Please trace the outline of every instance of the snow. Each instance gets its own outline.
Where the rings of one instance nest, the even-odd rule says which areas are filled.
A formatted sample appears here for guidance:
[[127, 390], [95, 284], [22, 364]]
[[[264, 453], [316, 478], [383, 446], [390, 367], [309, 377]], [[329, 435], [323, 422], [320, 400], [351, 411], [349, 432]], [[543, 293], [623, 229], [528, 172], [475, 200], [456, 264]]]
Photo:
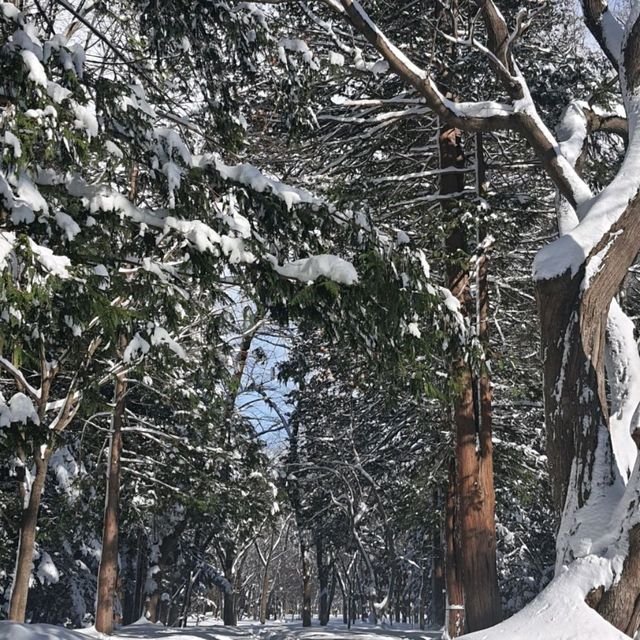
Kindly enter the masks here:
[[[611, 397], [610, 429], [613, 453], [620, 476], [625, 484], [634, 466], [637, 455], [637, 448], [631, 436], [635, 424], [634, 416], [640, 403], [640, 359], [634, 334], [634, 323], [622, 310], [618, 302], [614, 298], [610, 307], [607, 326], [606, 367]], [[588, 131], [584, 109], [589, 106], [579, 101], [572, 101], [564, 111], [557, 131], [560, 150], [570, 163], [574, 165], [579, 159]], [[584, 209], [575, 211], [565, 199], [558, 195], [556, 206], [560, 236], [563, 236], [577, 227], [585, 213]], [[601, 266], [603, 256], [598, 260], [592, 258], [587, 269], [588, 275], [593, 276]], [[601, 115], [608, 115], [602, 109], [595, 105], [589, 108]], [[624, 108], [619, 107], [615, 113], [625, 116]]]
[[274, 257], [269, 258], [275, 271], [284, 277], [305, 282], [311, 282], [322, 276], [341, 284], [350, 285], [358, 283], [358, 274], [351, 263], [334, 255], [322, 254], [279, 265]]
[[323, 204], [322, 200], [303, 189], [292, 186], [265, 175], [256, 167], [247, 163], [233, 166], [225, 164], [220, 158], [214, 155], [208, 155], [194, 157], [193, 165], [202, 167], [213, 165], [223, 179], [234, 181], [249, 187], [255, 191], [262, 193], [266, 191], [272, 193], [277, 197], [284, 201], [288, 209], [297, 204], [309, 204], [319, 206]]
[[182, 171], [173, 161], [167, 161], [162, 167], [162, 171], [165, 175], [167, 179], [167, 185], [169, 193], [169, 203], [168, 207], [171, 209], [175, 209], [175, 191], [180, 188]]
[[90, 138], [97, 136], [99, 130], [94, 103], [90, 102], [86, 105], [81, 105], [75, 102], [72, 103], [74, 114], [76, 118], [74, 122], [75, 128], [85, 130]]
[[582, 152], [583, 146], [588, 134], [586, 114], [585, 116], [584, 108], [589, 106], [584, 103], [579, 101], [572, 101], [566, 108], [561, 118], [560, 123], [556, 129], [560, 151], [573, 166], [575, 166]]
[[616, 176], [602, 192], [593, 197], [587, 187], [588, 197], [579, 197], [577, 214], [580, 224], [552, 243], [543, 248], [534, 259], [534, 279], [539, 280], [552, 279], [568, 272], [573, 278], [596, 246], [623, 214], [638, 192], [638, 176], [640, 172], [640, 99], [634, 98], [627, 107], [630, 136], [628, 149], [623, 162]]
[[123, 356], [123, 361], [127, 363], [137, 359], [139, 357], [149, 352], [150, 344], [145, 339], [141, 337], [139, 333], [136, 333], [125, 349]]
[[9, 2], [0, 2], [0, 8], [5, 18], [12, 20], [17, 22], [21, 14], [18, 8], [13, 4]]
[[49, 213], [49, 207], [47, 202], [29, 176], [24, 171], [19, 174], [16, 190], [19, 199], [25, 203], [34, 211], [41, 211], [45, 213]]
[[371, 62], [364, 59], [361, 49], [357, 48], [356, 47], [354, 55], [354, 64], [355, 68], [361, 71], [369, 72], [375, 75], [381, 75], [386, 73], [389, 69], [389, 65], [386, 60], [381, 59], [374, 62]]
[[42, 86], [46, 89], [48, 80], [44, 68], [34, 53], [29, 50], [24, 49], [20, 51], [25, 67], [29, 70], [28, 77], [31, 80], [35, 83]]
[[108, 139], [105, 144], [105, 148], [110, 155], [118, 159], [123, 159], [124, 155], [122, 151], [115, 143]]
[[35, 624], [31, 625], [5, 621], [0, 621], [0, 640], [87, 640], [88, 634], [76, 632], [58, 626], [43, 624]]
[[73, 240], [81, 231], [80, 227], [71, 216], [62, 211], [59, 210], [55, 212], [55, 219], [57, 224], [63, 231], [68, 240]]
[[62, 279], [69, 279], [71, 275], [68, 270], [72, 266], [68, 257], [54, 254], [52, 250], [47, 247], [37, 244], [29, 238], [30, 247], [36, 258], [43, 268], [50, 273]]
[[628, 640], [628, 636], [617, 630], [585, 603], [584, 599], [594, 584], [606, 584], [612, 581], [611, 565], [608, 561], [591, 556], [575, 561], [570, 567], [566, 567], [535, 600], [506, 621], [492, 628], [461, 636], [465, 640]]
[[18, 392], [12, 396], [8, 403], [6, 404], [0, 400], [0, 427], [9, 426], [10, 423], [15, 422], [26, 424], [29, 420], [36, 424], [39, 424], [39, 418], [35, 407], [31, 399], [22, 392]]
[[157, 345], [165, 344], [182, 359], [186, 359], [187, 355], [183, 348], [174, 340], [164, 328], [157, 326], [155, 326], [151, 335], [151, 342], [154, 346]]
[[601, 22], [603, 32], [607, 46], [614, 56], [619, 60], [621, 60], [624, 35], [624, 29], [620, 23], [610, 10], [606, 10], [602, 15]]
[[416, 322], [412, 322], [407, 325], [407, 329], [410, 335], [411, 335], [419, 339], [422, 335], [418, 325]]
[[61, 103], [72, 95], [71, 91], [55, 82], [49, 81], [47, 84], [47, 93], [49, 97], [57, 103]]
[[16, 159], [21, 157], [22, 153], [21, 145], [20, 141], [13, 133], [9, 131], [5, 131], [4, 138], [4, 143], [8, 146], [13, 146], [13, 154]]
[[57, 568], [50, 555], [46, 552], [42, 552], [40, 560], [36, 574], [41, 584], [55, 584], [59, 582], [60, 575]]
[[318, 70], [319, 68], [317, 61], [313, 60], [313, 54], [304, 40], [285, 38], [281, 38], [278, 43], [279, 58], [283, 64], [287, 65], [287, 59], [286, 50], [293, 52], [300, 53], [302, 56], [304, 61], [314, 70]]
[[[153, 625], [142, 619], [135, 623], [117, 631], [110, 637], [114, 640], [134, 639], [145, 640], [394, 640], [402, 639], [411, 640], [423, 640], [441, 637], [441, 632], [416, 630], [405, 624], [395, 624], [391, 626], [374, 625], [358, 621], [349, 632], [341, 621], [333, 620], [325, 627], [314, 626], [310, 628], [302, 628], [300, 622], [283, 622], [269, 621], [264, 625], [248, 621], [240, 621], [238, 627], [224, 627], [218, 620], [206, 620], [197, 625], [192, 617], [187, 628], [167, 628], [160, 624]], [[0, 640], [93, 640], [100, 637], [94, 628], [73, 631], [52, 625], [40, 624], [29, 625], [10, 622], [0, 622]]]
[[15, 233], [7, 231], [0, 231], [0, 271], [4, 270], [8, 264], [8, 260], [13, 250], [16, 240]]

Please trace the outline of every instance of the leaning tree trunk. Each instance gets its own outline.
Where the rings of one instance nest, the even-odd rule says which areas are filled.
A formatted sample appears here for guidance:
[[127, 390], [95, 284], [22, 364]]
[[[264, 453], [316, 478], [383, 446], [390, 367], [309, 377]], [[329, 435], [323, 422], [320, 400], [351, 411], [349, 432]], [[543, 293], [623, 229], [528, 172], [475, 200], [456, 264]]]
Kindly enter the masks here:
[[33, 565], [33, 556], [37, 526], [38, 513], [45, 481], [51, 449], [47, 448], [43, 456], [36, 450], [35, 459], [36, 473], [29, 494], [26, 506], [23, 510], [19, 538], [19, 546], [14, 579], [11, 593], [9, 613], [9, 621], [24, 622], [25, 618], [29, 587]]
[[[605, 335], [610, 302], [609, 291], [613, 289], [611, 282], [600, 285], [602, 278], [596, 277], [585, 291], [583, 284], [586, 269], [584, 265], [572, 279], [569, 272], [555, 279], [538, 282], [537, 289], [545, 366], [544, 370], [545, 416], [547, 432], [547, 445], [554, 498], [557, 508], [564, 507], [558, 542], [558, 564], [567, 563], [583, 554], [584, 540], [596, 540], [610, 530], [622, 481], [612, 452], [605, 382]], [[635, 635], [640, 621], [640, 525], [635, 525], [628, 533], [628, 553], [621, 572], [615, 584], [608, 589], [601, 587], [589, 594], [587, 602], [614, 626], [629, 635]], [[638, 468], [637, 464], [626, 492], [631, 496], [638, 483]], [[598, 520], [585, 523], [585, 512], [599, 512]], [[608, 275], [604, 269], [600, 272], [607, 281], [616, 281], [616, 273]], [[610, 249], [610, 261], [615, 260]]]
[[113, 615], [117, 584], [118, 568], [119, 503], [121, 464], [122, 434], [125, 412], [125, 401], [127, 385], [124, 371], [116, 375], [115, 388], [115, 404], [113, 414], [109, 453], [109, 465], [107, 483], [107, 496], [105, 505], [101, 556], [98, 577], [95, 627], [98, 632], [108, 635], [113, 634]]

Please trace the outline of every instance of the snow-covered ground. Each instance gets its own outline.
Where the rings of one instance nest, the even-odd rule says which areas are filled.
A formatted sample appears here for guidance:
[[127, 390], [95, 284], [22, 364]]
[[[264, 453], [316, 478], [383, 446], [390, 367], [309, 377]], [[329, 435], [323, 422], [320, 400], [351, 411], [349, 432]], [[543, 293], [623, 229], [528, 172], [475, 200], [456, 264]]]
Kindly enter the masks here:
[[[142, 640], [342, 640], [420, 640], [441, 637], [441, 632], [416, 630], [406, 625], [396, 625], [383, 627], [360, 623], [348, 630], [341, 622], [332, 622], [326, 627], [314, 626], [310, 628], [302, 628], [300, 622], [285, 623], [279, 622], [269, 622], [264, 625], [251, 622], [241, 622], [237, 628], [224, 627], [218, 621], [208, 621], [182, 629], [172, 628], [144, 623], [139, 623], [122, 628], [113, 636], [113, 640], [137, 639]], [[92, 640], [101, 636], [91, 629], [71, 631], [57, 626], [39, 624], [25, 625], [9, 622], [0, 622], [0, 640]]]

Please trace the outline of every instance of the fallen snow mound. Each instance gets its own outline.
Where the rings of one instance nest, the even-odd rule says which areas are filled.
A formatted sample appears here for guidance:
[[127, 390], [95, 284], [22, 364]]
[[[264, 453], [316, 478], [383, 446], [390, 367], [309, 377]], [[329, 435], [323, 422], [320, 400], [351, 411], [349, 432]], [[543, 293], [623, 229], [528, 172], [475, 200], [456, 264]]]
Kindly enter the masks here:
[[616, 629], [585, 603], [585, 597], [594, 586], [610, 584], [612, 580], [611, 561], [593, 556], [588, 556], [573, 562], [571, 566], [563, 568], [558, 576], [527, 606], [515, 615], [494, 627], [463, 636], [458, 640], [629, 640], [628, 636]]
[[23, 624], [7, 621], [0, 621], [0, 640], [87, 640], [87, 636], [64, 628], [59, 626], [44, 624]]

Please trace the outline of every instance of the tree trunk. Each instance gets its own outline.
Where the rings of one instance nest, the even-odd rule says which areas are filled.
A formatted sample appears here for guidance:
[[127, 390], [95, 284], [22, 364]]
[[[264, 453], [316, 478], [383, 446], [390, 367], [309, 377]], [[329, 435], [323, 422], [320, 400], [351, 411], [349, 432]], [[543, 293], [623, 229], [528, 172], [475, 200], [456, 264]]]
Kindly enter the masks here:
[[122, 439], [122, 429], [125, 413], [125, 399], [127, 386], [125, 372], [116, 375], [115, 388], [115, 405], [113, 414], [109, 453], [109, 465], [107, 483], [107, 495], [105, 505], [101, 557], [98, 577], [96, 611], [96, 631], [108, 635], [113, 634], [113, 622], [114, 602], [116, 595], [118, 568], [118, 529]]
[[269, 591], [269, 568], [274, 548], [274, 533], [272, 533], [270, 539], [269, 549], [264, 562], [264, 571], [263, 575], [260, 595], [259, 614], [259, 620], [261, 624], [265, 624], [267, 617], [267, 608], [270, 594]]
[[36, 474], [31, 487], [26, 507], [23, 511], [20, 529], [16, 568], [11, 594], [9, 613], [9, 621], [24, 622], [26, 613], [30, 578], [33, 566], [33, 556], [36, 534], [38, 513], [45, 481], [51, 449], [47, 448], [43, 456], [37, 450], [34, 458], [36, 470]]
[[133, 619], [130, 623], [135, 622], [142, 614], [144, 606], [145, 569], [146, 561], [147, 563], [146, 545], [143, 547], [143, 530], [140, 528], [138, 539], [138, 550], [136, 568], [135, 584], [133, 610]]
[[[502, 618], [501, 600], [498, 585], [496, 550], [495, 499], [493, 476], [492, 412], [492, 389], [487, 365], [477, 372], [477, 396], [474, 414], [476, 421], [476, 434], [471, 432], [471, 425], [467, 423], [468, 409], [465, 410], [459, 426], [463, 435], [457, 442], [460, 452], [458, 456], [459, 471], [461, 520], [461, 544], [463, 552], [463, 579], [465, 591], [466, 622], [470, 631], [480, 630], [497, 624]], [[478, 338], [487, 354], [489, 348], [488, 247], [478, 254], [476, 282], [477, 297], [476, 304]], [[479, 133], [476, 138], [477, 181], [480, 186], [485, 183], [482, 137]], [[485, 239], [485, 231], [481, 228], [479, 234], [480, 245]]]
[[450, 638], [456, 638], [464, 633], [465, 623], [465, 613], [463, 587], [462, 582], [459, 543], [456, 521], [457, 517], [456, 494], [456, 479], [455, 458], [450, 461], [446, 503], [445, 524], [446, 552], [446, 578], [447, 604], [445, 628]]
[[[581, 549], [585, 538], [596, 540], [611, 528], [617, 502], [612, 496], [619, 494], [622, 480], [614, 459], [608, 425], [609, 418], [605, 384], [604, 363], [605, 334], [609, 307], [605, 298], [594, 283], [584, 292], [582, 285], [585, 270], [584, 266], [574, 278], [568, 273], [558, 278], [539, 282], [537, 288], [544, 360], [545, 419], [547, 431], [547, 445], [555, 506], [562, 516], [558, 540], [558, 566], [584, 554]], [[627, 557], [614, 585], [607, 590], [601, 587], [590, 593], [586, 601], [615, 627], [633, 637], [640, 625], [640, 525], [630, 529]], [[637, 465], [626, 492], [632, 496], [630, 504], [633, 509], [639, 495]], [[582, 510], [599, 511], [598, 522], [583, 523]]]
[[225, 626], [236, 626], [237, 624], [235, 605], [235, 594], [233, 590], [223, 592], [223, 622]]
[[302, 578], [302, 627], [308, 627], [312, 626], [311, 599], [311, 563], [309, 546], [305, 538], [305, 534], [300, 532], [300, 550]]
[[[419, 596], [418, 617], [418, 621], [420, 630], [424, 630], [426, 627], [426, 611], [428, 590], [426, 588], [428, 576], [426, 566], [422, 569], [421, 582], [421, 586]], [[443, 621], [440, 626], [444, 623], [444, 601], [443, 604], [442, 610], [443, 616]], [[444, 579], [443, 581], [441, 593], [444, 596]]]
[[236, 601], [235, 584], [234, 565], [236, 558], [236, 553], [232, 544], [226, 545], [224, 556], [224, 567], [225, 577], [229, 584], [229, 588], [223, 591], [223, 622], [225, 626], [237, 626]]
[[330, 616], [330, 600], [329, 581], [331, 570], [331, 564], [326, 562], [322, 537], [318, 536], [315, 543], [316, 549], [316, 554], [318, 577], [319, 595], [318, 593], [319, 607], [318, 615], [320, 624], [325, 627], [328, 624]]
[[[487, 370], [480, 372], [480, 392], [476, 398], [474, 377], [468, 362], [461, 357], [454, 365], [452, 375], [459, 393], [454, 402], [454, 420], [456, 436], [456, 461], [460, 540], [462, 560], [461, 574], [464, 586], [465, 621], [469, 631], [484, 629], [501, 621], [501, 606], [497, 580], [496, 557], [495, 504], [491, 434], [491, 391]], [[471, 308], [470, 277], [468, 268], [464, 263], [468, 258], [468, 248], [465, 228], [457, 220], [446, 242], [450, 266], [448, 270], [448, 282], [451, 292], [460, 302], [463, 313]], [[441, 167], [463, 168], [465, 162], [459, 129], [444, 128], [439, 139]], [[480, 313], [480, 327], [484, 327], [485, 339], [488, 313], [488, 300], [486, 278], [486, 258], [482, 256], [479, 277], [479, 299], [477, 308]], [[441, 194], [454, 194], [462, 192], [465, 186], [462, 173], [444, 173], [441, 178]], [[480, 168], [481, 142], [476, 142], [480, 147], [478, 162]]]
[[[438, 626], [443, 626], [445, 622], [445, 578], [444, 569], [443, 546], [441, 530], [441, 526], [438, 518], [435, 518], [432, 528], [432, 549], [431, 580], [431, 609], [430, 614], [431, 622]], [[441, 507], [440, 491], [435, 491], [433, 499], [434, 509], [434, 513], [441, 514]], [[421, 621], [424, 615], [421, 614]]]
[[153, 580], [156, 585], [147, 605], [147, 610], [146, 614], [150, 622], [154, 623], [161, 620], [161, 600], [163, 592], [163, 584], [166, 580], [165, 576], [167, 569], [175, 564], [176, 560], [176, 553], [180, 537], [187, 524], [187, 520], [183, 519], [178, 523], [173, 531], [160, 541], [156, 541], [159, 546], [159, 555], [157, 559], [157, 571], [150, 573], [156, 567], [151, 567], [148, 575], [148, 579]]

